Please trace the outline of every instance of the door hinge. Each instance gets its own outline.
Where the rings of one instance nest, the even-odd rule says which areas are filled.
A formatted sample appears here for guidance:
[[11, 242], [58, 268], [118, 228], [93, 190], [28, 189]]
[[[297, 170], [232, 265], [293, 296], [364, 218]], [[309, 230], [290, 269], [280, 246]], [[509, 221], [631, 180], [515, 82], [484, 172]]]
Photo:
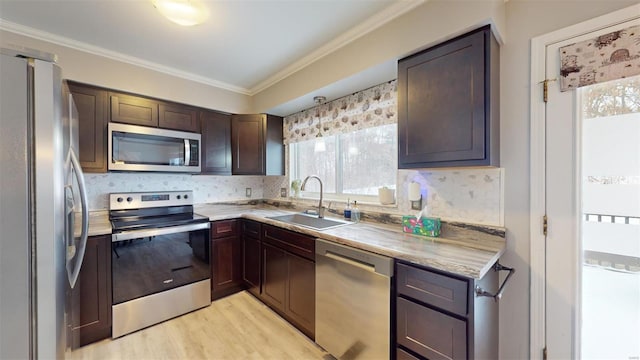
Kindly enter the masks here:
[[548, 83], [554, 81], [556, 81], [556, 78], [552, 79], [546, 79], [541, 82], [543, 85], [543, 100], [546, 104], [548, 101]]
[[547, 236], [548, 226], [548, 222], [547, 215], [545, 215], [544, 214], [542, 223], [543, 231], [543, 235]]
[[543, 360], [547, 360], [547, 347], [544, 347], [542, 351], [542, 356]]

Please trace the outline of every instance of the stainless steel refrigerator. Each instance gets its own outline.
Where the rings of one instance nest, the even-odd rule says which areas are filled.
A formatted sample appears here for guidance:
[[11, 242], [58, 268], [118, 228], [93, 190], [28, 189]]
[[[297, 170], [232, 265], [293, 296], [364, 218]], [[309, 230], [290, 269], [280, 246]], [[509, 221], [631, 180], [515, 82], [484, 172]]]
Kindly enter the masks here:
[[[67, 349], [68, 323], [72, 309], [67, 298], [77, 279], [84, 254], [88, 227], [88, 212], [82, 174], [76, 154], [78, 147], [77, 116], [73, 100], [61, 76], [60, 68], [51, 61], [40, 60], [13, 50], [1, 49], [0, 54], [0, 305], [0, 359], [60, 359], [65, 357]], [[36, 53], [36, 57], [42, 57], [42, 53]]]

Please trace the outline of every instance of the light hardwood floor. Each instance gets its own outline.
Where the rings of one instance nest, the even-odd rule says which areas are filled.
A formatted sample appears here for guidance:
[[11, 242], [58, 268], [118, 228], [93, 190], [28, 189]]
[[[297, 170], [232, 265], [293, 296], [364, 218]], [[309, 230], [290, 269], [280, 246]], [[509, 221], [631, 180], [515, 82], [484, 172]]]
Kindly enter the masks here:
[[109, 339], [85, 346], [68, 354], [67, 358], [77, 360], [86, 359], [244, 359], [318, 359], [329, 358], [328, 354], [300, 332], [247, 292], [241, 292], [215, 301], [208, 307], [122, 337], [114, 340]]

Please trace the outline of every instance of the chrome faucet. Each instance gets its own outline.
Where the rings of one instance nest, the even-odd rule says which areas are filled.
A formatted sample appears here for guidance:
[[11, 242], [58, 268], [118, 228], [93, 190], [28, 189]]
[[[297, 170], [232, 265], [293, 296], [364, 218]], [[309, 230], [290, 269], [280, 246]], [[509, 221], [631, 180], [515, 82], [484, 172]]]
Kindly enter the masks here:
[[323, 195], [323, 184], [320, 178], [316, 175], [312, 175], [308, 176], [304, 179], [300, 188], [304, 192], [307, 181], [311, 178], [313, 178], [317, 179], [320, 185], [320, 197], [318, 207], [318, 218], [323, 218], [324, 216], [324, 209], [322, 205]]

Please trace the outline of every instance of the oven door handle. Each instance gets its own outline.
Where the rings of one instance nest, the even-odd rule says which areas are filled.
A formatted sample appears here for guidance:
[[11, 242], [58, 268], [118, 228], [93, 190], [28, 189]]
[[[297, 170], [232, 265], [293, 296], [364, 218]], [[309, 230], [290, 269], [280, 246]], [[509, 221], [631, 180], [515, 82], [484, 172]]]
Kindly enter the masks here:
[[197, 230], [208, 229], [210, 228], [210, 223], [201, 223], [160, 228], [139, 230], [125, 231], [117, 233], [112, 234], [112, 242], [133, 239], [155, 236], [179, 233], [184, 232], [188, 232]]

